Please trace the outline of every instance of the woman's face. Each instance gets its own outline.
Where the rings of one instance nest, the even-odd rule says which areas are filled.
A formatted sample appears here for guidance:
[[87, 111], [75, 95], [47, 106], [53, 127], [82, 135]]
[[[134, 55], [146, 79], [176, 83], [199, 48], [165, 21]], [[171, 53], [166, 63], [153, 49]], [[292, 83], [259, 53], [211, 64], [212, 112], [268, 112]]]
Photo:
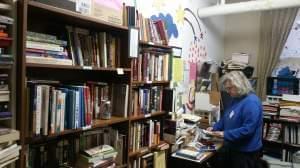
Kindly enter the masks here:
[[224, 83], [224, 87], [227, 93], [232, 97], [238, 97], [239, 95], [238, 94], [238, 90], [236, 86], [234, 86], [230, 80], [228, 80]]

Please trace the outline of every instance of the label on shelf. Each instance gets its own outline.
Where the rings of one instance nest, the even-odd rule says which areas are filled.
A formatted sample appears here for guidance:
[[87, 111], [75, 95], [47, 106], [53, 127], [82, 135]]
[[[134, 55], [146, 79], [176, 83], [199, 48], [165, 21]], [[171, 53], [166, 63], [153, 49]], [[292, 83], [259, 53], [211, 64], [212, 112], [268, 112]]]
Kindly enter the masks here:
[[151, 81], [146, 81], [146, 83], [151, 84], [153, 82]]
[[117, 74], [119, 75], [123, 75], [124, 73], [124, 72], [123, 68], [117, 68]]
[[92, 70], [92, 66], [83, 66], [83, 69], [88, 70]]
[[147, 118], [151, 116], [151, 114], [145, 114], [144, 117]]
[[92, 128], [90, 124], [89, 126], [86, 126], [82, 127], [82, 130], [87, 130]]

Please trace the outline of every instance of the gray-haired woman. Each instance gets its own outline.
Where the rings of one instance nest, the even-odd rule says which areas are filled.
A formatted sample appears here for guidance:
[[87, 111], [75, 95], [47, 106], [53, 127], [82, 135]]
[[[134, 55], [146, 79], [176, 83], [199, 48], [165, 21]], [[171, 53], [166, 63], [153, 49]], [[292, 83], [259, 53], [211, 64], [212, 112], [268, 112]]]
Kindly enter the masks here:
[[262, 147], [262, 122], [263, 124], [262, 115], [262, 107], [260, 99], [254, 93], [250, 83], [243, 73], [239, 71], [233, 71], [224, 75], [221, 80], [221, 84], [226, 91], [233, 99], [231, 105], [226, 109], [225, 109], [223, 117], [212, 127], [210, 127], [206, 130], [212, 131], [213, 136], [222, 137], [224, 140], [224, 145], [222, 161], [225, 161], [221, 165], [226, 167], [235, 168], [254, 168], [261, 167], [258, 165], [259, 161], [259, 154]]

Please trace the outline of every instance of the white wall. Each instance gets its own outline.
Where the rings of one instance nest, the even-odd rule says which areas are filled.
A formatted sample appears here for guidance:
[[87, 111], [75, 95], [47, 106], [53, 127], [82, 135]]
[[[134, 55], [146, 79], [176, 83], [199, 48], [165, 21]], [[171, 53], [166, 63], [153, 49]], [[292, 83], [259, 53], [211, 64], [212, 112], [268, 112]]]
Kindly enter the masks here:
[[[251, 66], [254, 66], [256, 70], [256, 66], [258, 58], [257, 57], [259, 50], [259, 42], [260, 34], [259, 36], [260, 28], [260, 12], [249, 12], [247, 13], [243, 13], [232, 15], [227, 15], [225, 18], [225, 29], [224, 50], [224, 54], [225, 58], [230, 58], [232, 53], [235, 52], [243, 52], [247, 53], [251, 55], [250, 60], [249, 62]], [[254, 76], [256, 76], [256, 71], [255, 71], [253, 75]]]

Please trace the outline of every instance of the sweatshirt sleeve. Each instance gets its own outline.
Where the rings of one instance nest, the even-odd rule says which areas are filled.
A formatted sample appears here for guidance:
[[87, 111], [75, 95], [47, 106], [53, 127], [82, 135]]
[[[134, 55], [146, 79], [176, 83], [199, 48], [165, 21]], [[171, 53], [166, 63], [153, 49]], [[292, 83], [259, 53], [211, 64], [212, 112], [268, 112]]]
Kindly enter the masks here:
[[224, 130], [224, 115], [219, 121], [215, 123], [213, 127], [213, 131], [220, 131]]
[[243, 123], [241, 127], [235, 129], [224, 131], [224, 139], [228, 141], [236, 141], [245, 138], [254, 134], [258, 124], [260, 123], [262, 113], [261, 110], [260, 104], [254, 101], [252, 101], [246, 103], [244, 109], [243, 107], [242, 117]]

